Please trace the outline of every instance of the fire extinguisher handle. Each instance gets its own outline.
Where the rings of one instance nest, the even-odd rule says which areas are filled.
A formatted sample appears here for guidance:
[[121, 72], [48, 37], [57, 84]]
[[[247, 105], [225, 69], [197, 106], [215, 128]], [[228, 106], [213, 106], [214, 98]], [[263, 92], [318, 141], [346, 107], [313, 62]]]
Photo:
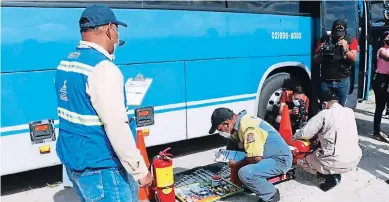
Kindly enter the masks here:
[[172, 148], [170, 147], [169, 147], [159, 153], [160, 156], [172, 157], [173, 155], [169, 153], [166, 152]]

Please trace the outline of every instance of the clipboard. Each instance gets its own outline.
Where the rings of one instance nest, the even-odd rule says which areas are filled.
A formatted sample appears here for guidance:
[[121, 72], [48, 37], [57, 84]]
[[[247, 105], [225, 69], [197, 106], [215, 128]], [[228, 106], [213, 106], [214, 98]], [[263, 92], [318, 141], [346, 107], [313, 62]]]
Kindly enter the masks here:
[[221, 149], [215, 153], [215, 157], [214, 161], [216, 162], [220, 162], [227, 163], [231, 160], [238, 161], [242, 160], [246, 157], [246, 153], [245, 152], [229, 150]]
[[126, 105], [129, 106], [139, 106], [141, 105], [146, 94], [153, 80], [154, 79], [148, 78], [144, 78], [142, 74], [138, 74], [135, 78], [130, 78], [126, 81], [125, 86], [125, 93], [127, 102]]

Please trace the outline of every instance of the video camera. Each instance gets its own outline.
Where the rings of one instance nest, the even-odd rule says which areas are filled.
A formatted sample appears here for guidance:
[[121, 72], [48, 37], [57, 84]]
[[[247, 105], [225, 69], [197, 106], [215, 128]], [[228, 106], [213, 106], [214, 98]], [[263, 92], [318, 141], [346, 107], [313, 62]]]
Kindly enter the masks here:
[[[335, 49], [339, 49], [342, 50], [342, 48], [341, 46], [336, 43], [334, 44], [332, 41], [332, 37], [333, 36], [329, 35], [323, 46], [319, 48], [319, 53], [321, 56], [323, 61], [326, 62], [331, 62], [335, 60]], [[340, 52], [341, 59], [342, 58], [344, 57], [343, 52], [343, 51]]]
[[[319, 53], [321, 56], [323, 61], [330, 62], [335, 60], [335, 48], [337, 48], [341, 45], [335, 44], [333, 44], [329, 42], [327, 42], [319, 49]], [[341, 55], [340, 55], [342, 59], [344, 57], [343, 52], [340, 52]]]

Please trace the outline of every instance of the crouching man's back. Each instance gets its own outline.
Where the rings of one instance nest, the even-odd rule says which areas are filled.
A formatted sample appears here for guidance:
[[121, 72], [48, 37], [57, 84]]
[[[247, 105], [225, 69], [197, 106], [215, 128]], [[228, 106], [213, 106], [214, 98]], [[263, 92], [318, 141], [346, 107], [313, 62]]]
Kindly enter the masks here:
[[317, 137], [321, 146], [309, 154], [303, 159], [297, 161], [298, 165], [308, 172], [324, 176], [325, 182], [319, 186], [324, 191], [328, 191], [341, 182], [341, 174], [348, 172], [357, 167], [362, 157], [362, 151], [358, 143], [359, 141], [357, 126], [353, 110], [349, 108], [344, 107], [338, 103], [339, 98], [333, 93], [331, 91], [323, 93], [321, 100], [323, 103], [323, 110], [309, 120], [307, 124], [300, 130], [298, 130], [294, 136], [297, 139], [310, 139]]
[[359, 138], [356, 121], [353, 110], [346, 107], [342, 107], [340, 104], [336, 103], [329, 109], [323, 110], [322, 112], [324, 119], [324, 124], [322, 130], [322, 135], [317, 136], [320, 140], [322, 148], [322, 152], [317, 153], [318, 157], [321, 161], [323, 166], [327, 168], [332, 174], [335, 173], [339, 174], [347, 172], [357, 167], [362, 156], [362, 151], [358, 143], [359, 142]]

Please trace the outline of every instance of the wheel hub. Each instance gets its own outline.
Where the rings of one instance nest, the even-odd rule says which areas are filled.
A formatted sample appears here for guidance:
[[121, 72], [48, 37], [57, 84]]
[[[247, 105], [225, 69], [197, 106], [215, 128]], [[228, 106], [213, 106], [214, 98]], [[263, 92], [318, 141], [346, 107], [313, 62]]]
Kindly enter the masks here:
[[279, 107], [280, 105], [280, 100], [283, 90], [284, 89], [279, 89], [277, 90], [271, 95], [267, 104], [267, 113], [272, 111], [274, 107]]

